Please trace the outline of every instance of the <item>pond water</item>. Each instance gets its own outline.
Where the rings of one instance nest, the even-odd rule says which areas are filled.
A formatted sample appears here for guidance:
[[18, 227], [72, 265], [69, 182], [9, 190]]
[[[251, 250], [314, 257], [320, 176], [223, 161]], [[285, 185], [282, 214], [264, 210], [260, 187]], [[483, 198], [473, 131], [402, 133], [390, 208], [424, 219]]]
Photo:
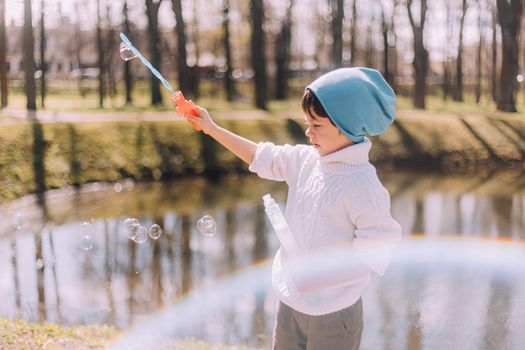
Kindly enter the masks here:
[[[0, 207], [0, 317], [71, 324], [111, 323], [124, 331], [113, 348], [157, 348], [162, 344], [189, 337], [219, 344], [244, 345], [250, 348], [270, 348], [277, 299], [270, 286], [271, 257], [279, 245], [265, 216], [261, 196], [269, 192], [283, 206], [286, 195], [285, 184], [261, 180], [253, 176], [241, 177], [231, 176], [220, 182], [207, 182], [202, 179], [176, 181], [172, 183], [136, 184], [128, 180], [118, 184], [93, 184], [77, 190], [50, 191], [42, 198], [27, 197]], [[363, 295], [365, 322], [362, 349], [517, 349], [525, 344], [525, 173], [505, 171], [467, 176], [450, 176], [383, 169], [378, 172], [392, 196], [392, 214], [402, 224], [404, 236], [384, 277], [375, 281]], [[159, 239], [136, 244], [121, 233], [124, 219], [136, 217], [145, 225], [159, 224], [165, 232]], [[217, 222], [216, 235], [206, 237], [197, 230], [196, 223], [203, 215], [211, 215]], [[84, 221], [91, 225], [91, 249], [86, 250], [82, 238]]]

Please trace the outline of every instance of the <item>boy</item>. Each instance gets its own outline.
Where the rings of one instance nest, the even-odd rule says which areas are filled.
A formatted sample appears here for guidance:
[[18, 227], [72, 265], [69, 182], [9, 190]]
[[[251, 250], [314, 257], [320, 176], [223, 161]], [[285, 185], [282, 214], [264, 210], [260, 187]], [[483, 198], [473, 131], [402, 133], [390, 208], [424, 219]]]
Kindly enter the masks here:
[[371, 142], [364, 136], [382, 134], [395, 118], [395, 94], [377, 70], [363, 68], [341, 68], [325, 74], [306, 87], [301, 103], [307, 128], [306, 133], [311, 145], [277, 146], [268, 142], [255, 143], [216, 125], [205, 109], [199, 108], [200, 117], [186, 116], [189, 121], [198, 125], [202, 130], [250, 165], [249, 169], [263, 178], [287, 182], [289, 189], [285, 214], [298, 250], [288, 254], [290, 247], [281, 247], [275, 255], [272, 273], [272, 282], [280, 298], [273, 338], [273, 350], [326, 350], [359, 349], [363, 325], [361, 294], [371, 281], [371, 272], [383, 275], [389, 263], [392, 250], [401, 236], [401, 228], [390, 214], [390, 199], [368, 159]]

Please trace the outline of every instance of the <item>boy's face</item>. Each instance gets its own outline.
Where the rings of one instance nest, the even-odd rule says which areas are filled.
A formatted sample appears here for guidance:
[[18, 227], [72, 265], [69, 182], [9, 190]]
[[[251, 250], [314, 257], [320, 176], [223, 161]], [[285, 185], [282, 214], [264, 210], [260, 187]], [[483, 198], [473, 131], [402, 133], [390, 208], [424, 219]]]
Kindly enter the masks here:
[[322, 156], [332, 153], [353, 144], [353, 142], [342, 133], [338, 128], [333, 125], [329, 119], [318, 116], [312, 111], [313, 118], [307, 114], [304, 117], [307, 128], [305, 133], [311, 143], [319, 153]]

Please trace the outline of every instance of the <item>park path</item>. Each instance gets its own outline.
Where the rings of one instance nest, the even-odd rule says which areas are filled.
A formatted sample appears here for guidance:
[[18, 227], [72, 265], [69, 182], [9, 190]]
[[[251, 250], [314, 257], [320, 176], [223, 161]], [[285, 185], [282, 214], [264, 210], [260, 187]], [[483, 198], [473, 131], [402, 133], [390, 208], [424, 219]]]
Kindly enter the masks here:
[[[36, 120], [42, 123], [67, 122], [103, 122], [126, 121], [185, 121], [181, 118], [178, 118], [174, 111], [124, 112], [62, 112], [43, 110], [38, 110], [31, 115], [24, 109], [11, 109], [7, 108], [0, 111], [0, 124], [6, 125], [26, 122]], [[245, 110], [217, 111], [211, 112], [213, 119], [251, 119], [278, 118], [295, 118], [300, 117], [302, 112], [298, 109], [297, 111], [291, 111], [269, 112], [261, 110]]]

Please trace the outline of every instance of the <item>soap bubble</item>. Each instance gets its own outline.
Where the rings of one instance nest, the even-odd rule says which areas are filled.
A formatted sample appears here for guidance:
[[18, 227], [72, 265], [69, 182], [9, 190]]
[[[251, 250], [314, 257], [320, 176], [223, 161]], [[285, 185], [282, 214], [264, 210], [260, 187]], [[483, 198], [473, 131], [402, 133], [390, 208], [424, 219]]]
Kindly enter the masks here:
[[154, 224], [150, 226], [148, 230], [149, 237], [156, 240], [157, 239], [162, 235], [163, 231], [161, 227], [157, 224]]
[[204, 215], [197, 223], [197, 228], [203, 235], [208, 236], [213, 236], [216, 232], [216, 223], [213, 217], [209, 215]]
[[133, 241], [139, 244], [144, 243], [148, 238], [148, 231], [146, 227], [141, 225], [140, 224], [138, 228], [137, 228], [135, 236], [133, 237]]
[[181, 165], [183, 163], [184, 159], [183, 155], [182, 155], [179, 154], [174, 157], [174, 163], [177, 165]]
[[128, 180], [124, 180], [124, 188], [128, 191], [133, 191], [134, 187], [134, 181], [131, 179], [126, 179]]
[[87, 236], [87, 235], [82, 237], [80, 245], [81, 249], [87, 252], [93, 249], [93, 242], [91, 236]]
[[92, 224], [88, 222], [84, 222], [80, 227], [82, 235], [85, 236], [91, 236], [93, 233], [93, 226]]
[[124, 61], [128, 61], [136, 57], [136, 56], [126, 43], [122, 42], [120, 44], [120, 56]]
[[140, 222], [138, 219], [134, 218], [129, 218], [124, 221], [123, 226], [121, 231], [127, 238], [132, 239], [137, 235], [138, 230], [140, 226]]
[[16, 212], [12, 219], [12, 223], [14, 228], [17, 230], [21, 230], [23, 226], [24, 222], [23, 223], [24, 219], [22, 214], [23, 213], [19, 211], [17, 212]]
[[114, 191], [118, 193], [122, 192], [123, 188], [122, 184], [118, 182], [116, 183], [115, 183], [113, 187]]
[[82, 237], [80, 244], [81, 249], [87, 252], [93, 248], [93, 243], [92, 239], [93, 231], [93, 226], [90, 222], [85, 222], [81, 225], [80, 229]]

